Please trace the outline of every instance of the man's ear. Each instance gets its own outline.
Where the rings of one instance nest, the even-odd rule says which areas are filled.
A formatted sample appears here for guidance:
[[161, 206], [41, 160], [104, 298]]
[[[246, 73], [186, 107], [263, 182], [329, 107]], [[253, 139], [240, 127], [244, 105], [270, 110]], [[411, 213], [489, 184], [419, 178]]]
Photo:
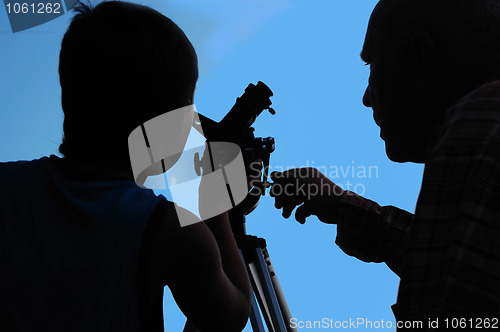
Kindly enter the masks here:
[[433, 39], [425, 32], [415, 32], [411, 38], [410, 42], [409, 57], [410, 63], [416, 73], [417, 83], [422, 83], [429, 79], [433, 72], [436, 59], [435, 58], [435, 45]]

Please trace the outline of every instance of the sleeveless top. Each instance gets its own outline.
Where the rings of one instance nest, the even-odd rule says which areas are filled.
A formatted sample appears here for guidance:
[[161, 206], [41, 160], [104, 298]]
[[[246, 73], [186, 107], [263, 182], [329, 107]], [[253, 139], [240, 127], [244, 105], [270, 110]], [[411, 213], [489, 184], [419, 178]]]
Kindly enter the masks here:
[[76, 181], [65, 176], [54, 166], [55, 155], [32, 161], [0, 163], [0, 331], [51, 331], [107, 331], [140, 331], [137, 295], [137, 271], [139, 250], [146, 225], [154, 208], [164, 197], [155, 195], [151, 190], [140, 188], [132, 181]]

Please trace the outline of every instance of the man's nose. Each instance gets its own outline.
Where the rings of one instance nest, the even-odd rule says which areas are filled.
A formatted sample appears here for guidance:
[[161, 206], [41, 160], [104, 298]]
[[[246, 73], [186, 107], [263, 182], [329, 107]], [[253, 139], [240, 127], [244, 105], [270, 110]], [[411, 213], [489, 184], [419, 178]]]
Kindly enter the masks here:
[[365, 91], [364, 95], [362, 99], [364, 106], [368, 107], [372, 107], [370, 99], [370, 86], [368, 85]]

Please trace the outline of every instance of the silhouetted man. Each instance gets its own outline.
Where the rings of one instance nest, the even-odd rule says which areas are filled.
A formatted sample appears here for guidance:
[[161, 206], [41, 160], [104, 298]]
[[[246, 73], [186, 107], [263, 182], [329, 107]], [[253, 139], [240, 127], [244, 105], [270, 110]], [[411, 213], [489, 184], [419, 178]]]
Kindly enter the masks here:
[[[65, 158], [53, 156], [27, 162], [12, 162], [0, 164], [0, 307], [0, 331], [118, 331], [163, 331], [163, 287], [168, 284], [180, 308], [195, 325], [205, 331], [240, 331], [247, 321], [249, 309], [249, 282], [225, 213], [208, 221], [181, 228], [174, 204], [135, 184], [130, 163], [127, 141], [129, 133], [146, 121], [164, 113], [192, 104], [198, 73], [196, 53], [186, 36], [170, 19], [145, 6], [115, 1], [101, 3], [93, 9], [83, 5], [76, 6], [77, 13], [62, 41], [59, 70], [64, 114], [64, 138], [59, 150]], [[194, 215], [177, 207], [188, 218], [197, 219]]]
[[[283, 217], [288, 218], [296, 206], [295, 218], [303, 224], [309, 215], [315, 215], [324, 223], [337, 224], [337, 243], [344, 252], [367, 262], [384, 262], [401, 278], [397, 301], [393, 308], [397, 321], [420, 320], [427, 329], [428, 318], [440, 318], [439, 327], [485, 327], [485, 319], [498, 319], [500, 311], [500, 80], [495, 77], [500, 71], [500, 2], [491, 0], [380, 0], [371, 16], [361, 57], [371, 68], [369, 84], [363, 99], [364, 104], [373, 109], [375, 122], [380, 126], [388, 157], [395, 162], [426, 163], [422, 186], [414, 214], [389, 206], [381, 207], [376, 203], [341, 189], [315, 169], [307, 168], [272, 174], [275, 206], [283, 209]], [[320, 194], [310, 197], [298, 188], [305, 185], [320, 188]], [[459, 325], [446, 325], [445, 317], [459, 318]]]

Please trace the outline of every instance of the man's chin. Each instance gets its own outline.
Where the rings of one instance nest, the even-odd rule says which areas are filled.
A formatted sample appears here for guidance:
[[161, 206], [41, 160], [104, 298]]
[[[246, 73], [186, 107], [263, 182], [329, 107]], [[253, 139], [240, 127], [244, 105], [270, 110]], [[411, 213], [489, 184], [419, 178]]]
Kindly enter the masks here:
[[386, 140], [385, 142], [386, 155], [389, 159], [394, 162], [401, 163], [409, 162], [418, 163], [425, 163], [425, 156], [422, 154], [415, 151], [407, 146], [403, 146], [394, 144], [389, 144]]

